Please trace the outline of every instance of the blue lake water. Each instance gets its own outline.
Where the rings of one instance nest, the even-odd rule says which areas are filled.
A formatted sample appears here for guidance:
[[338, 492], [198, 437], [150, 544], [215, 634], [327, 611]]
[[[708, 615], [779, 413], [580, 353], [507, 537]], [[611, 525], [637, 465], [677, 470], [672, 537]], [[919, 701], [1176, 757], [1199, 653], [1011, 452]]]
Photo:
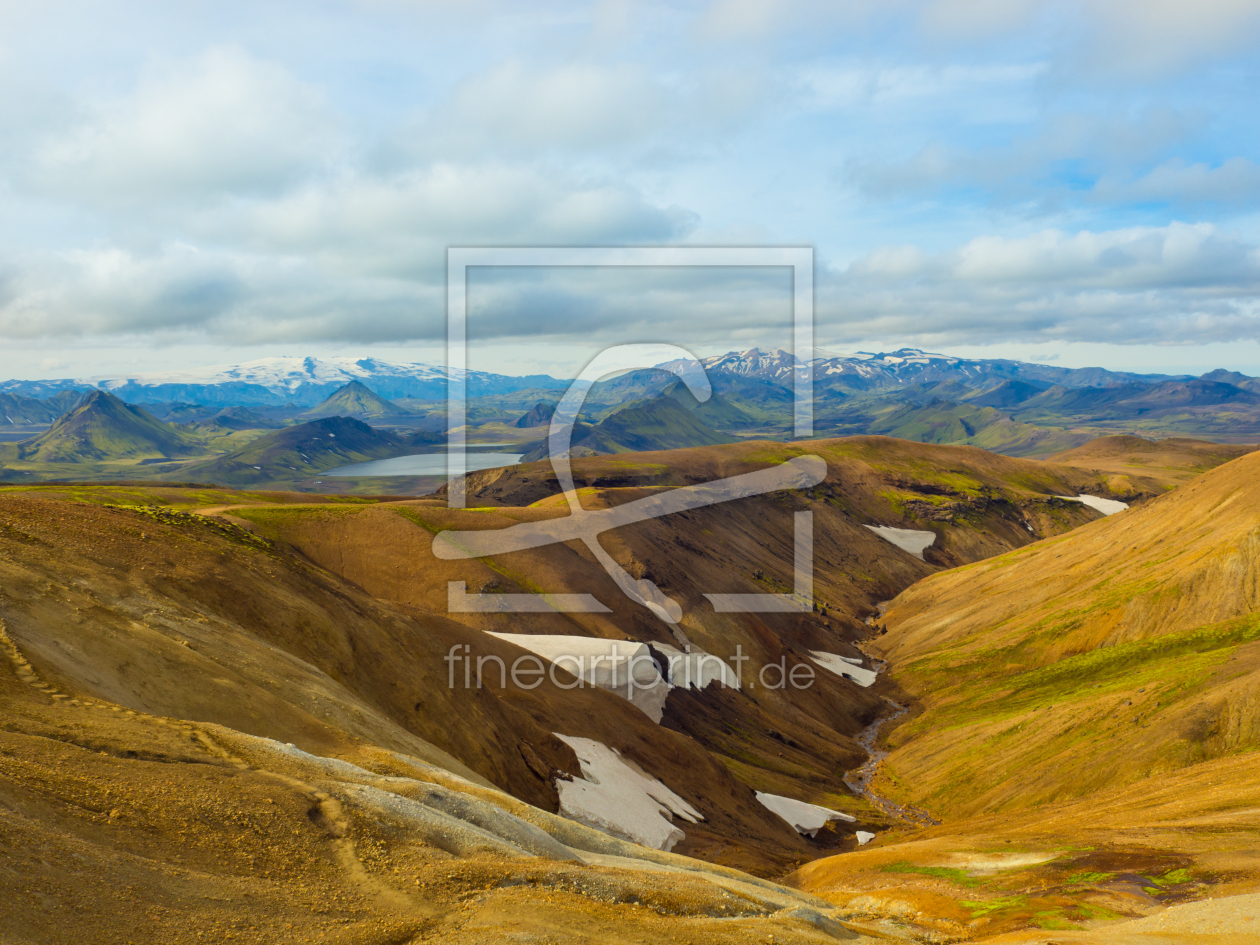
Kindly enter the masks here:
[[[395, 476], [446, 475], [448, 470], [447, 453], [413, 454], [338, 467], [321, 473], [321, 477], [372, 477]], [[463, 468], [465, 472], [516, 464], [523, 454], [501, 453], [480, 453], [470, 452], [465, 454]]]

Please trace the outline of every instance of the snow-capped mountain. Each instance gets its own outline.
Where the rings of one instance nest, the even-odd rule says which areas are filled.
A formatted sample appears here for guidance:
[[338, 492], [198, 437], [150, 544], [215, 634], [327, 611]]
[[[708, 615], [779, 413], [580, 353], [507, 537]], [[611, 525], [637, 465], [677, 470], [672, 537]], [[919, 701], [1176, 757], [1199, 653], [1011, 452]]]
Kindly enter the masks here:
[[[65, 390], [104, 389], [131, 403], [186, 403], [208, 406], [313, 406], [354, 379], [386, 399], [412, 398], [441, 401], [447, 394], [447, 368], [423, 363], [401, 363], [372, 358], [275, 357], [199, 369], [136, 373], [41, 381], [12, 380], [0, 383], [0, 392], [45, 399]], [[966, 359], [905, 348], [890, 352], [867, 352], [814, 359], [811, 363], [816, 391], [881, 391], [913, 385], [958, 381], [973, 389], [1010, 379], [1066, 387], [1109, 387], [1188, 378], [1107, 371], [1100, 368], [1072, 369], [1001, 359]], [[794, 371], [805, 370], [804, 364], [782, 348], [767, 352], [755, 348], [702, 359], [704, 370], [762, 380], [790, 389]], [[536, 388], [554, 390], [567, 388], [569, 382], [546, 375], [510, 376], [474, 371], [466, 373], [469, 397]]]
[[[1187, 379], [1180, 376], [1116, 372], [1098, 368], [1071, 369], [1004, 359], [966, 359], [909, 348], [890, 352], [859, 352], [850, 355], [816, 358], [811, 361], [815, 389], [881, 390], [915, 384], [932, 384], [956, 380], [971, 388], [1014, 379], [1072, 387], [1109, 387], [1127, 384], [1153, 384], [1161, 381]], [[717, 371], [761, 379], [789, 386], [794, 370], [803, 370], [803, 362], [781, 348], [768, 353], [754, 349], [701, 359], [707, 372]]]
[[[183, 402], [202, 405], [315, 405], [348, 382], [358, 380], [386, 399], [411, 398], [439, 400], [447, 396], [447, 368], [421, 363], [398, 363], [378, 359], [273, 357], [237, 364], [182, 371], [152, 372], [45, 381], [8, 381], [0, 384], [0, 391], [44, 398], [65, 389], [104, 389], [129, 402]], [[471, 396], [533, 388], [562, 389], [567, 383], [544, 374], [516, 377], [472, 371], [465, 374]]]
[[773, 381], [787, 385], [791, 384], [794, 370], [799, 370], [803, 363], [782, 348], [764, 354], [757, 347], [741, 353], [731, 352], [720, 356], [700, 359], [706, 371], [720, 370], [727, 373]]

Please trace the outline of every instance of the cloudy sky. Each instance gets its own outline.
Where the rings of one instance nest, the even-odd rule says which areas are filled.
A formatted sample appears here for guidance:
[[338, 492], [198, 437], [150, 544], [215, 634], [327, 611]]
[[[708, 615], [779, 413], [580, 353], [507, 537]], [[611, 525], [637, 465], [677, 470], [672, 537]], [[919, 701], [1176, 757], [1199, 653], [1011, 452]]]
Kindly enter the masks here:
[[[1260, 370], [1260, 0], [922, 0], [615, 2], [364, 0], [360, 2], [0, 2], [0, 376], [59, 377], [201, 365], [283, 354], [442, 360], [447, 246], [808, 245], [817, 249], [817, 343], [835, 352], [913, 346], [958, 353], [1154, 371]], [[484, 271], [469, 282], [475, 368], [568, 373], [600, 344], [648, 340], [686, 344], [701, 354], [788, 343], [789, 284], [778, 271]]]

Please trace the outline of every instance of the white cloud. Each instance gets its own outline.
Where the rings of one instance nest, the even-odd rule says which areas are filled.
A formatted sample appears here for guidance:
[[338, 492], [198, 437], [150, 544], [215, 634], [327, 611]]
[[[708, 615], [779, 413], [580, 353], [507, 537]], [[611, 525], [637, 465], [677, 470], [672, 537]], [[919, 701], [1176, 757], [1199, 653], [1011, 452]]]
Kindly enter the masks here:
[[1127, 180], [1117, 174], [1103, 177], [1093, 189], [1093, 198], [1100, 203], [1159, 201], [1177, 205], [1220, 204], [1238, 208], [1260, 205], [1260, 165], [1244, 157], [1232, 157], [1215, 166], [1204, 162], [1188, 163], [1182, 159], [1173, 159], [1160, 164], [1135, 180]]
[[976, 66], [955, 64], [900, 64], [879, 66], [844, 64], [813, 65], [801, 71], [800, 80], [810, 91], [813, 107], [824, 109], [863, 106], [901, 109], [918, 102], [926, 102], [932, 105], [966, 95], [970, 111], [985, 103], [975, 101], [977, 95], [992, 95], [1014, 88], [1022, 89], [1045, 72], [1046, 64], [1039, 62]]
[[234, 47], [212, 48], [195, 59], [148, 68], [131, 94], [118, 100], [92, 103], [89, 118], [73, 130], [44, 144], [36, 153], [31, 177], [47, 192], [108, 205], [176, 199], [182, 202], [233, 193], [273, 192], [327, 162], [337, 143], [332, 115], [319, 94], [275, 63], [259, 60]]
[[[337, 339], [373, 341], [440, 337], [444, 326], [445, 251], [450, 245], [594, 245], [676, 242], [694, 226], [694, 215], [680, 208], [662, 207], [625, 184], [584, 182], [526, 167], [498, 164], [479, 167], [444, 165], [386, 178], [349, 174], [270, 199], [208, 210], [187, 218], [198, 239], [169, 241], [155, 248], [129, 248], [119, 245], [11, 257], [0, 281], [0, 337], [32, 338], [82, 335], [199, 333], [211, 339], [265, 341]], [[507, 335], [540, 333], [537, 326], [514, 324], [558, 297], [533, 295], [525, 302], [505, 307], [495, 330]], [[581, 330], [583, 312], [595, 320], [608, 305], [595, 297], [551, 315], [548, 331]]]
[[[767, 42], [785, 33], [801, 36], [838, 36], [854, 47], [883, 39], [883, 44], [940, 51], [963, 45], [978, 48], [1032, 41], [1052, 52], [1058, 80], [1073, 84], [1107, 75], [1127, 79], [1147, 80], [1250, 49], [1260, 31], [1260, 5], [1254, 0], [1081, 0], [920, 0], [832, 0], [818, 3], [805, 0], [712, 0], [697, 20], [696, 33], [706, 40]], [[891, 44], [885, 31], [894, 31]]]
[[[440, 336], [447, 245], [675, 243], [695, 239], [806, 243], [859, 260], [843, 272], [819, 275], [819, 319], [833, 330], [943, 338], [1161, 338], [1182, 342], [1255, 330], [1255, 248], [1209, 224], [1169, 224], [1170, 217], [1248, 222], [1239, 213], [1260, 205], [1260, 163], [1246, 118], [1256, 2], [976, 0], [745, 0], [508, 4], [502, 1], [364, 0], [353, 4], [183, 7], [171, 18], [51, 1], [22, 7], [20, 22], [0, 5], [0, 134], [0, 337], [183, 335], [242, 341], [378, 340]], [[500, 338], [670, 334], [750, 343], [782, 314], [772, 282], [712, 288], [704, 278], [654, 284], [539, 278], [482, 285], [485, 331]], [[1074, 229], [1022, 234], [1036, 216]], [[850, 189], [826, 186], [834, 167], [848, 167]]]
[[989, 39], [1011, 33], [1028, 25], [1036, 16], [1044, 5], [1043, 0], [930, 0], [923, 4], [920, 20], [920, 28], [933, 35], [958, 40]]
[[[1260, 2], [1249, 0], [1092, 0], [1082, 4], [1083, 13], [1090, 21], [1090, 35], [1081, 48], [1080, 58], [1091, 66], [1094, 72], [1118, 73], [1141, 79], [1159, 75], [1251, 47], [1260, 32]], [[1068, 62], [1077, 57], [1069, 54]]]
[[1253, 338], [1260, 332], [1260, 250], [1207, 224], [1176, 223], [1163, 227], [1141, 227], [1099, 232], [1047, 230], [1021, 237], [982, 236], [946, 252], [928, 255], [908, 246], [876, 251], [852, 263], [834, 282], [823, 280], [825, 300], [820, 301], [820, 342], [867, 337], [916, 339], [928, 345], [1050, 341], [1190, 344]]
[[443, 101], [394, 134], [382, 150], [386, 160], [409, 162], [443, 160], [534, 158], [540, 155], [584, 158], [605, 157], [624, 167], [651, 152], [708, 149], [719, 139], [743, 128], [785, 90], [764, 68], [745, 63], [737, 70], [718, 64], [695, 64], [679, 70], [674, 63], [582, 56], [558, 62], [531, 62], [514, 56], [460, 80]]
[[370, 272], [413, 273], [420, 269], [443, 274], [447, 245], [566, 245], [668, 242], [684, 236], [694, 225], [694, 215], [683, 208], [658, 206], [629, 185], [608, 181], [586, 181], [528, 166], [499, 163], [476, 165], [443, 163], [391, 176], [348, 174], [337, 180], [320, 182], [277, 198], [203, 217], [198, 227], [209, 237], [246, 243], [256, 251], [310, 254], [336, 267]]
[[966, 148], [934, 140], [903, 160], [889, 160], [886, 156], [864, 155], [848, 161], [843, 179], [873, 197], [917, 196], [969, 189], [1001, 204], [1017, 204], [1057, 211], [1063, 204], [1122, 205], [1153, 200], [1184, 208], [1207, 202], [1228, 200], [1234, 208], [1248, 207], [1260, 200], [1251, 160], [1235, 157], [1214, 168], [1202, 163], [1188, 166], [1184, 160], [1164, 157], [1171, 151], [1183, 148], [1202, 134], [1207, 119], [1199, 110], [1158, 107], [1135, 113], [1062, 113], [1044, 117], [1032, 127], [1037, 130], [1002, 143], [981, 148]]
[[641, 64], [622, 63], [608, 66], [587, 62], [575, 62], [535, 71], [513, 58], [459, 84], [438, 123], [441, 129], [473, 136], [477, 145], [497, 147], [517, 145], [533, 149], [604, 147], [638, 141], [658, 131], [671, 120], [671, 102], [678, 94]]

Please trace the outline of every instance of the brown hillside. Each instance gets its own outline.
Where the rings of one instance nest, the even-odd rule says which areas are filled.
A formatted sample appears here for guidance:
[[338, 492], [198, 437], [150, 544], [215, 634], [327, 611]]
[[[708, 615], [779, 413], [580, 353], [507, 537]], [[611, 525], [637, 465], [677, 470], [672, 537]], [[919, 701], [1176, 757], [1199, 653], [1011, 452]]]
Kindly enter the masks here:
[[[627, 701], [600, 689], [555, 687], [548, 678], [535, 690], [449, 687], [446, 657], [452, 646], [470, 644], [478, 654], [519, 655], [515, 648], [440, 615], [403, 612], [281, 548], [274, 548], [239, 528], [187, 513], [93, 506], [77, 502], [7, 496], [0, 534], [0, 572], [7, 595], [0, 610], [14, 644], [54, 686], [141, 712], [221, 725], [328, 755], [365, 743], [398, 750], [492, 784], [544, 809], [556, 810], [556, 792], [546, 770], [576, 772], [576, 758], [552, 733], [593, 738], [616, 748], [701, 810], [706, 822], [687, 829], [689, 842], [732, 849], [727, 858], [764, 870], [809, 855], [809, 848], [791, 828], [755, 801], [752, 794], [696, 743], [655, 723]], [[354, 516], [354, 506], [343, 506], [321, 514]]]
[[55, 685], [0, 631], [0, 833], [6, 853], [0, 876], [0, 938], [7, 942], [194, 943], [210, 941], [367, 943], [420, 941], [597, 940], [652, 945], [688, 940], [744, 945], [754, 942], [818, 943], [824, 921], [841, 937], [853, 937], [844, 927], [810, 910], [826, 903], [731, 870], [625, 843], [424, 763], [413, 754], [344, 743], [333, 760], [207, 722], [155, 715]]
[[[589, 636], [700, 647], [725, 659], [743, 652], [750, 666], [808, 664], [813, 649], [861, 658], [857, 644], [872, 632], [862, 622], [882, 602], [933, 571], [1025, 545], [1037, 536], [1058, 534], [1099, 516], [1081, 504], [1047, 497], [1103, 489], [1093, 473], [989, 454], [980, 449], [932, 446], [879, 437], [791, 444], [754, 443], [580, 460], [574, 465], [586, 507], [611, 507], [666, 488], [747, 472], [808, 452], [827, 458], [828, 478], [813, 491], [762, 496], [640, 523], [603, 535], [603, 547], [635, 577], [647, 576], [683, 607], [680, 636], [620, 592], [584, 546], [556, 545], [479, 560], [438, 561], [430, 552], [433, 534], [445, 529], [493, 529], [566, 515], [546, 462], [471, 474], [469, 510], [451, 511], [439, 499], [376, 505], [346, 512], [317, 509], [239, 509], [261, 534], [285, 543], [369, 593], [419, 614], [445, 614], [448, 581], [463, 581], [470, 591], [590, 593], [612, 610], [607, 614], [451, 614], [449, 618], [477, 630]], [[673, 691], [663, 724], [689, 736], [720, 758], [748, 786], [882, 819], [840, 785], [839, 773], [859, 765], [865, 754], [852, 737], [886, 709], [880, 694], [818, 669], [815, 683], [805, 690]], [[792, 511], [813, 510], [815, 526], [815, 594], [821, 610], [813, 614], [717, 614], [702, 594], [709, 592], [766, 593], [792, 589]], [[921, 561], [863, 527], [870, 524], [932, 531], [937, 540]], [[699, 855], [718, 855], [698, 846], [687, 848]]]
[[1210, 471], [1167, 495], [1083, 528], [980, 563], [932, 576], [899, 596], [886, 613], [890, 632], [875, 647], [892, 662], [894, 679], [922, 702], [922, 713], [891, 736], [896, 749], [884, 771], [894, 793], [950, 816], [1052, 801], [1138, 780], [1214, 757], [1253, 750], [1260, 744], [1260, 616], [1260, 453], [1251, 453]]

